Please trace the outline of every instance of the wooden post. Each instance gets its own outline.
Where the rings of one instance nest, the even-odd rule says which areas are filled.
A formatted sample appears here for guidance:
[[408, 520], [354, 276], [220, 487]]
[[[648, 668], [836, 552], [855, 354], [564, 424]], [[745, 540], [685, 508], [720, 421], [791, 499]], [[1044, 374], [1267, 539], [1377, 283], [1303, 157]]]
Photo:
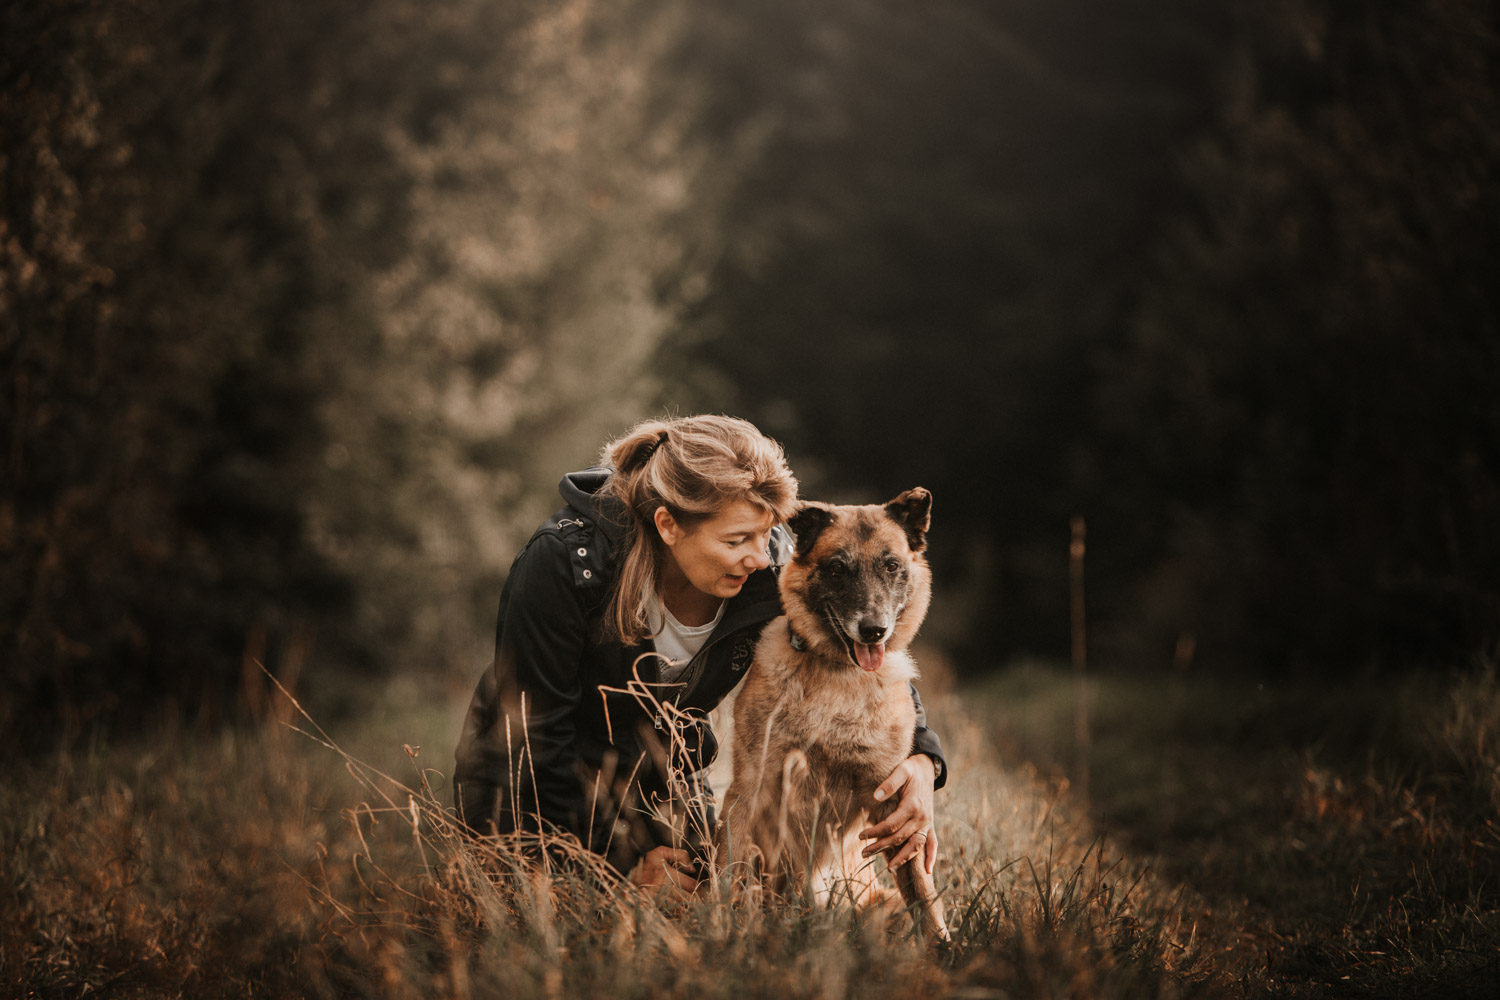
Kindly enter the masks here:
[[1070, 565], [1071, 648], [1076, 684], [1075, 732], [1076, 782], [1082, 800], [1087, 804], [1089, 792], [1090, 750], [1085, 604], [1084, 568], [1086, 525], [1083, 516], [1074, 516], [1071, 523]]

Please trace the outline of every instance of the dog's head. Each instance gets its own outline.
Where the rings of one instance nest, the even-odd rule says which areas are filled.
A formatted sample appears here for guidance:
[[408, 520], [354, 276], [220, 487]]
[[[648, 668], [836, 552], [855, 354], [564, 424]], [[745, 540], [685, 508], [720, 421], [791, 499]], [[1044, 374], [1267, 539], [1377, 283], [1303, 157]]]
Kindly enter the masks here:
[[793, 560], [780, 572], [783, 604], [794, 631], [810, 646], [833, 658], [846, 657], [848, 662], [867, 671], [879, 670], [887, 649], [902, 649], [910, 643], [926, 614], [931, 594], [930, 572], [923, 552], [930, 520], [931, 494], [921, 487], [908, 490], [884, 505], [842, 506], [805, 502], [787, 523], [798, 539]]

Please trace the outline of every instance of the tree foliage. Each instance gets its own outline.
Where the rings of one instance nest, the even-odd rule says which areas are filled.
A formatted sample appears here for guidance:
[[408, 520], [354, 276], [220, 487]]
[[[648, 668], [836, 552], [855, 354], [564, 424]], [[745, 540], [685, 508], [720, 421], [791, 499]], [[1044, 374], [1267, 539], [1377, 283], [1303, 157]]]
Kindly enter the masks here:
[[1207, 91], [1229, 28], [1200, 4], [981, 4], [958, 0], [931, 5], [834, 3], [806, 15], [801, 5], [764, 0], [724, 45], [744, 54], [718, 109], [721, 122], [766, 120], [765, 153], [749, 171], [731, 223], [739, 236], [692, 331], [699, 354], [739, 391], [733, 401], [793, 444], [810, 489], [869, 499], [920, 483], [935, 491], [933, 551], [946, 590], [931, 630], [968, 644], [976, 662], [992, 663], [1017, 650], [1057, 651], [1067, 646], [1066, 556], [1070, 516], [1091, 511], [1074, 478], [1089, 461], [1095, 378], [1091, 360], [1136, 293], [1160, 217], [1178, 195], [1171, 150], [1211, 115]]
[[105, 3], [10, 5], [4, 14], [3, 55], [4, 213], [0, 223], [0, 348], [7, 376], [0, 392], [10, 444], [0, 497], [0, 538], [9, 568], [0, 584], [0, 629], [15, 705], [54, 698], [73, 704], [128, 703], [170, 688], [191, 699], [206, 687], [201, 658], [251, 618], [274, 616], [289, 603], [336, 607], [339, 588], [297, 541], [295, 500], [311, 435], [303, 432], [310, 405], [289, 314], [323, 290], [307, 265], [313, 237], [299, 195], [294, 143], [277, 135], [275, 105], [251, 71], [264, 68], [246, 55], [268, 39], [185, 3], [164, 2], [127, 6]]
[[231, 8], [198, 0], [49, 0], [0, 10], [0, 655], [10, 678], [0, 725], [51, 721], [32, 707], [133, 705], [164, 697], [218, 711], [256, 659], [287, 677], [304, 662], [472, 669], [481, 660], [501, 574], [567, 470], [590, 462], [600, 441], [651, 409], [739, 411], [786, 441], [810, 495], [870, 500], [921, 483], [937, 495], [933, 554], [945, 591], [931, 629], [992, 665], [1010, 652], [1067, 648], [1067, 523], [1087, 516], [1090, 626], [1101, 650], [1161, 661], [1190, 633], [1202, 658], [1258, 663], [1455, 657], [1500, 632], [1500, 350], [1497, 346], [1496, 22], [1478, 0], [1431, 0], [1389, 8], [1334, 0], [1218, 5], [1183, 0], [818, 3], [559, 2], [274, 0]]
[[1278, 648], [1318, 661], [1460, 659], [1500, 632], [1500, 300], [1493, 277], [1500, 247], [1500, 107], [1496, 87], [1497, 42], [1493, 10], [1475, 3], [1434, 2], [1390, 8], [1309, 0], [1248, 9], [1226, 64], [1215, 123], [1189, 146], [1181, 163], [1190, 206], [1164, 231], [1151, 276], [1100, 385], [1100, 410], [1111, 422], [1105, 452], [1130, 459], [1101, 465], [1137, 506], [1152, 494], [1173, 499], [1147, 584], [1183, 594], [1177, 614], [1214, 638], [1263, 655]]
[[750, 173], [734, 224], [742, 234], [697, 325], [701, 353], [741, 391], [738, 402], [822, 464], [817, 486], [869, 495], [921, 482], [935, 490], [934, 546], [959, 634], [980, 654], [1067, 648], [1066, 551], [1069, 516], [1086, 515], [1092, 634], [1110, 652], [1162, 662], [1191, 647], [1215, 663], [1352, 665], [1373, 659], [1460, 658], [1500, 630], [1496, 305], [1496, 55], [1494, 14], [1482, 4], [1440, 0], [1393, 9], [1311, 0], [1266, 5], [1056, 4], [821, 5], [819, 14], [764, 0], [761, 20], [739, 22], [742, 63], [720, 110], [727, 121], [770, 120], [767, 153]]
[[703, 161], [684, 136], [692, 102], [664, 91], [654, 68], [676, 38], [681, 11], [675, 4], [551, 4], [278, 2], [228, 8], [195, 0], [147, 0], [141, 3], [63, 2], [8, 6], [0, 23], [0, 132], [5, 138], [0, 226], [0, 407], [7, 445], [0, 485], [0, 655], [8, 664], [7, 708], [17, 724], [49, 704], [128, 708], [164, 697], [216, 712], [255, 658], [288, 675], [307, 659], [414, 667], [477, 658], [505, 563], [554, 497], [558, 472], [589, 461], [601, 438], [643, 413], [653, 385], [649, 358], [714, 236], [684, 211]]

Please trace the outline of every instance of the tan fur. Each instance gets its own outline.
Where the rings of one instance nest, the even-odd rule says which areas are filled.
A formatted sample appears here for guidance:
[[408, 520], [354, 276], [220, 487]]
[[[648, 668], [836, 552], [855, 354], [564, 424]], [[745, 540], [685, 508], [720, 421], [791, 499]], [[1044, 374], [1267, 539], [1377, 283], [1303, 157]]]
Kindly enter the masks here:
[[[917, 677], [917, 666], [906, 650], [926, 614], [932, 588], [926, 558], [911, 549], [906, 531], [880, 506], [824, 508], [831, 516], [809, 551], [799, 553], [780, 573], [784, 615], [766, 626], [734, 707], [732, 783], [727, 793], [719, 841], [741, 873], [757, 873], [770, 888], [787, 893], [808, 886], [819, 896], [838, 895], [866, 904], [889, 894], [877, 887], [877, 873], [896, 851], [886, 851], [886, 859], [862, 858], [859, 831], [889, 815], [897, 801], [874, 802], [873, 791], [911, 752], [916, 717], [908, 682]], [[832, 632], [834, 623], [809, 605], [809, 590], [818, 561], [834, 553], [878, 559], [888, 552], [903, 562], [910, 586], [885, 646], [884, 660], [874, 673], [859, 668]], [[924, 932], [946, 938], [942, 907], [920, 855], [893, 872], [899, 891]], [[807, 648], [795, 650], [789, 634], [789, 622]]]

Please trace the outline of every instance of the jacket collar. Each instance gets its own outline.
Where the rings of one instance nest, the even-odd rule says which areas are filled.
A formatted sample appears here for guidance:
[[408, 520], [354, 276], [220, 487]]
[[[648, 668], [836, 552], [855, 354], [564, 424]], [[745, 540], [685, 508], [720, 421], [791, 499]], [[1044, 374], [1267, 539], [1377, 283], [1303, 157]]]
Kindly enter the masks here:
[[593, 467], [565, 475], [559, 483], [559, 492], [563, 500], [571, 507], [590, 518], [594, 523], [597, 535], [604, 540], [607, 556], [620, 552], [625, 538], [628, 513], [617, 499], [599, 493], [612, 471], [606, 467]]

